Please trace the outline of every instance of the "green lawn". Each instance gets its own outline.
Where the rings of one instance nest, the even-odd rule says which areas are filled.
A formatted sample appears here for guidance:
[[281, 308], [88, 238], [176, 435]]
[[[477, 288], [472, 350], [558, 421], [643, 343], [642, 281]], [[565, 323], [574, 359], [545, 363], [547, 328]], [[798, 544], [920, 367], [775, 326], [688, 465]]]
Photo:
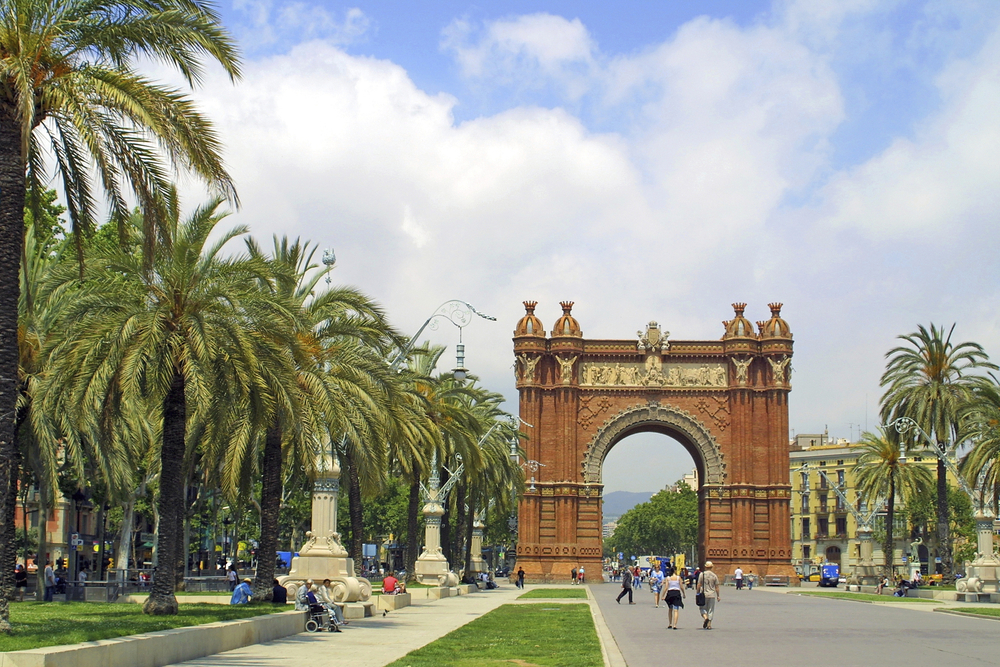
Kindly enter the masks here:
[[444, 665], [455, 667], [510, 667], [514, 665], [531, 665], [543, 667], [602, 667], [604, 662], [588, 604], [554, 603], [550, 606], [542, 604], [520, 605], [504, 605], [393, 663], [388, 667], [436, 667]]
[[541, 588], [532, 590], [521, 595], [518, 599], [586, 599], [587, 595], [585, 590], [578, 588], [574, 589], [560, 588]]
[[80, 602], [67, 603], [57, 602], [49, 603], [26, 602], [10, 604], [10, 615], [14, 630], [13, 635], [0, 635], [0, 652], [76, 643], [235, 619], [287, 610], [292, 607], [279, 608], [269, 604], [227, 606], [215, 604], [181, 604], [178, 616], [147, 616], [142, 613], [141, 605], [131, 604]]
[[841, 599], [870, 602], [901, 603], [901, 602], [912, 603], [916, 603], [943, 604], [939, 601], [915, 598], [898, 598], [893, 596], [889, 596], [839, 591], [826, 592], [814, 591], [802, 591], [795, 594], [805, 596]]

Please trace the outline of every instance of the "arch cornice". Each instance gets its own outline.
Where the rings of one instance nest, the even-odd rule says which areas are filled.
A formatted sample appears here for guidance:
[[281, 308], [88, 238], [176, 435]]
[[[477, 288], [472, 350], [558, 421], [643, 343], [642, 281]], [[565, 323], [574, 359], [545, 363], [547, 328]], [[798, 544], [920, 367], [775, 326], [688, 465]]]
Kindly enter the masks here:
[[582, 464], [584, 481], [588, 483], [601, 483], [602, 464], [610, 448], [624, 436], [645, 426], [654, 426], [679, 432], [689, 440], [699, 452], [704, 465], [704, 478], [701, 485], [723, 485], [726, 477], [725, 463], [718, 445], [708, 429], [702, 422], [686, 411], [669, 405], [652, 404], [635, 406], [623, 410], [606, 420], [595, 434], [588, 445]]

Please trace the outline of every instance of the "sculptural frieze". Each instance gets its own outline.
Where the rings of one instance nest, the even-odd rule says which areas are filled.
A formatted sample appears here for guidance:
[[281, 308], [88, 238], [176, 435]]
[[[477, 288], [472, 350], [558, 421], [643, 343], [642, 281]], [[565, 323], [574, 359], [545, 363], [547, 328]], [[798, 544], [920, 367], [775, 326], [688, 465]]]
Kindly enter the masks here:
[[703, 364], [679, 363], [663, 363], [657, 355], [651, 355], [643, 362], [618, 362], [614, 363], [596, 362], [582, 362], [580, 369], [580, 386], [642, 387], [713, 388], [723, 388], [728, 386], [726, 367], [722, 363]]
[[736, 377], [738, 385], [745, 386], [748, 382], [748, 370], [753, 358], [749, 357], [744, 358], [734, 357], [732, 359], [736, 372]]

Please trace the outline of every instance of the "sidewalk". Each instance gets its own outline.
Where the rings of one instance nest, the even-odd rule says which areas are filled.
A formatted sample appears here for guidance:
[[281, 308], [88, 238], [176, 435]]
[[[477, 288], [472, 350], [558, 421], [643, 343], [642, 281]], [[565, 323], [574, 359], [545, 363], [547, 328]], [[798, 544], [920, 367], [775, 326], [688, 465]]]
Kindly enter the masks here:
[[435, 601], [423, 601], [384, 616], [354, 620], [339, 633], [320, 632], [299, 634], [269, 643], [259, 644], [179, 664], [189, 667], [242, 667], [250, 665], [265, 667], [292, 665], [296, 667], [316, 667], [329, 665], [334, 658], [338, 667], [382, 667], [427, 644], [506, 603], [511, 603], [523, 592], [512, 585], [505, 585], [498, 589]]

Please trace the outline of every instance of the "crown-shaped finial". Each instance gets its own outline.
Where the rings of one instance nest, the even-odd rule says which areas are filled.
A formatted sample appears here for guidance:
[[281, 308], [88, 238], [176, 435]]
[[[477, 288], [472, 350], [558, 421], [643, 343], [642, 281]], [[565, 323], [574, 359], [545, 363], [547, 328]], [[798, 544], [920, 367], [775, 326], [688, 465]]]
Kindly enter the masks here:
[[570, 315], [572, 307], [573, 307], [574, 303], [573, 301], [564, 301], [559, 303], [562, 308], [564, 315]]
[[776, 303], [772, 303], [768, 304], [772, 314], [772, 317], [779, 317], [781, 309], [783, 305], [782, 303]]
[[733, 303], [732, 306], [737, 316], [737, 317], [742, 316], [747, 304], [737, 302], [739, 303]]
[[523, 304], [526, 310], [526, 314], [530, 315], [533, 314], [538, 302], [536, 301], [524, 301]]

